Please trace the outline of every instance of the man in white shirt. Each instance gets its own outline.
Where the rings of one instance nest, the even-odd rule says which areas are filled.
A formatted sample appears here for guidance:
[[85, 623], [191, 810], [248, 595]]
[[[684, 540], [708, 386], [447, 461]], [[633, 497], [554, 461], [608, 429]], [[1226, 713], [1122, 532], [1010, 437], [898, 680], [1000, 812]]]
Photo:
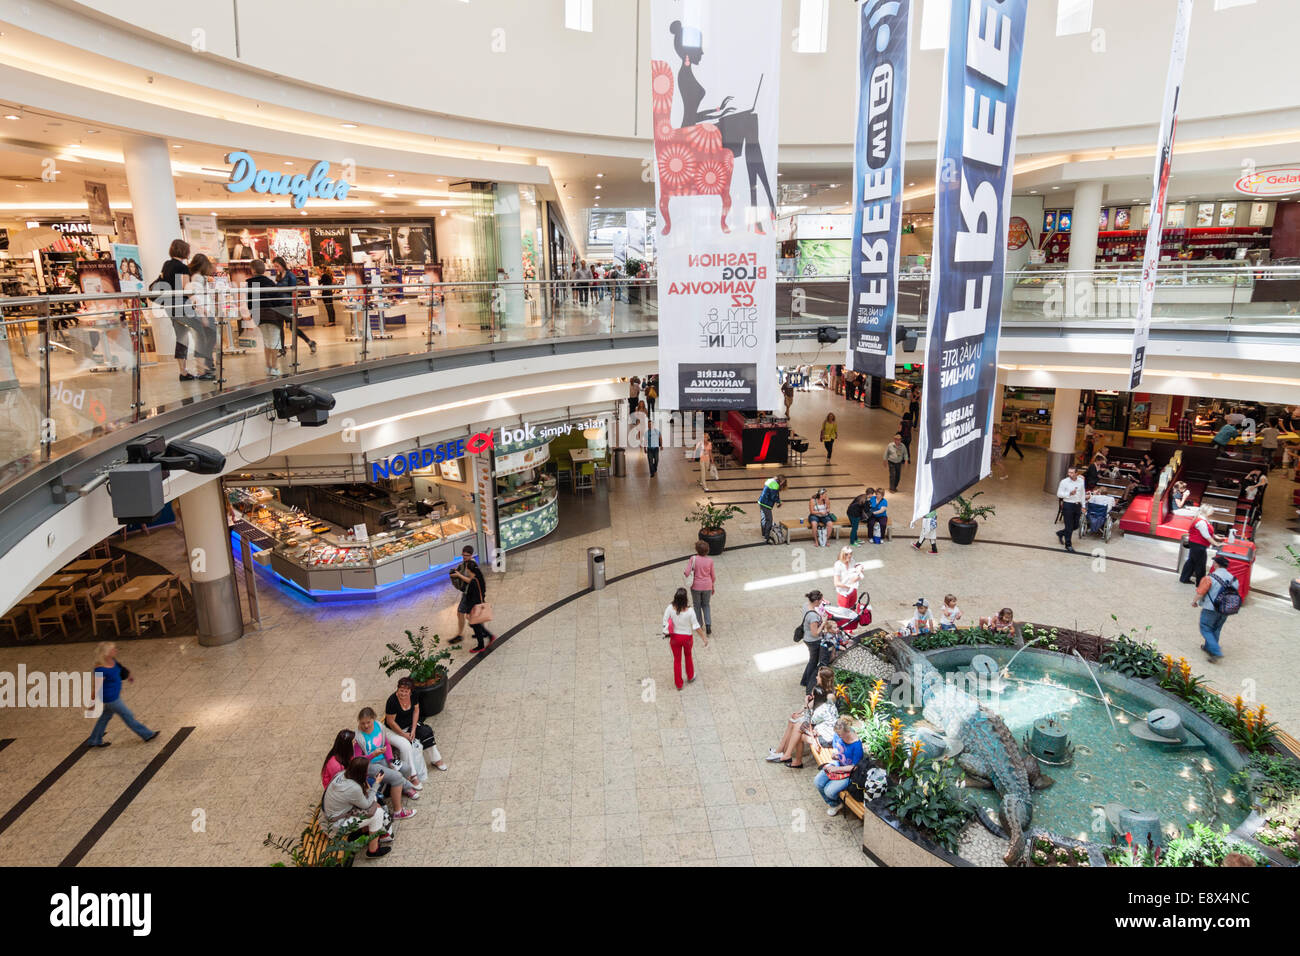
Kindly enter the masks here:
[[1058, 539], [1062, 541], [1067, 552], [1073, 553], [1072, 537], [1079, 524], [1083, 506], [1086, 499], [1085, 484], [1076, 467], [1071, 465], [1067, 472], [1067, 477], [1062, 479], [1058, 486], [1057, 495], [1061, 502], [1061, 507], [1064, 520], [1064, 529], [1057, 532]]

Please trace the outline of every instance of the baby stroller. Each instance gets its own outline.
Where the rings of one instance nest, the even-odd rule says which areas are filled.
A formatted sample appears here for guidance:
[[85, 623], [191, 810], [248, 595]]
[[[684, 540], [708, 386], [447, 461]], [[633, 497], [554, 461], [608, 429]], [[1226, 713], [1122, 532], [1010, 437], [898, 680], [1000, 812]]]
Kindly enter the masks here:
[[860, 589], [856, 605], [852, 608], [844, 608], [837, 605], [823, 604], [823, 610], [826, 617], [835, 621], [840, 637], [841, 649], [848, 647], [853, 640], [858, 637], [858, 633], [872, 624], [872, 615], [869, 592]]
[[1107, 495], [1095, 495], [1088, 499], [1085, 509], [1084, 519], [1080, 532], [1081, 537], [1089, 535], [1099, 537], [1108, 543], [1116, 521], [1114, 513], [1116, 503], [1114, 497]]

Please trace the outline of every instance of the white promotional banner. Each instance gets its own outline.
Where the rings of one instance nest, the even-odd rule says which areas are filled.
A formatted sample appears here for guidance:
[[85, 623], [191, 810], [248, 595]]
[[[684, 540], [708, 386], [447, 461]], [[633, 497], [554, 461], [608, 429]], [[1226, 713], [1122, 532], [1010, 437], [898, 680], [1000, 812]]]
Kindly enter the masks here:
[[1161, 115], [1161, 124], [1156, 156], [1150, 218], [1147, 234], [1131, 361], [1130, 391], [1135, 390], [1142, 381], [1156, 278], [1160, 255], [1168, 185], [1176, 128], [1178, 106], [1185, 65], [1192, 0], [1179, 0]]
[[780, 0], [653, 0], [651, 15], [650, 70], [658, 216], [656, 244], [660, 365], [659, 405], [668, 410], [771, 409], [780, 407], [775, 348], [776, 202], [775, 198], [781, 13]]

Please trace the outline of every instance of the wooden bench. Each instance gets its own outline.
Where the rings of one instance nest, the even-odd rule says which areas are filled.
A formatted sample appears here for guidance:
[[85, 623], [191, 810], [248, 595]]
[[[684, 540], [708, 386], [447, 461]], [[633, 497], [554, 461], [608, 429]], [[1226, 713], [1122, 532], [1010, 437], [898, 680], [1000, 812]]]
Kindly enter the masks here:
[[[322, 825], [322, 810], [319, 804], [301, 838], [301, 850], [304, 866], [314, 867], [321, 866], [323, 857], [332, 842], [332, 838]], [[347, 867], [352, 864], [352, 855], [341, 849], [337, 849], [330, 854], [337, 861], [335, 865]]]
[[[809, 538], [814, 538], [813, 528], [806, 521], [783, 519], [777, 522], [785, 530], [788, 540], [793, 540], [796, 534], [806, 534]], [[841, 525], [835, 522], [831, 522], [827, 524], [828, 538], [838, 539], [840, 535], [840, 529]]]
[[[833, 761], [834, 755], [831, 748], [822, 746], [815, 742], [810, 747], [811, 753], [819, 769]], [[865, 806], [858, 800], [849, 795], [847, 789], [840, 793], [841, 802], [850, 812], [860, 819], [865, 819]]]
[[[842, 528], [845, 531], [851, 530], [851, 523], [849, 518], [845, 516], [841, 516], [835, 524], [837, 529], [837, 538]], [[869, 538], [869, 524], [866, 518], [862, 518], [859, 522], [859, 532]], [[887, 522], [884, 530], [883, 539], [892, 541], [892, 522]]]

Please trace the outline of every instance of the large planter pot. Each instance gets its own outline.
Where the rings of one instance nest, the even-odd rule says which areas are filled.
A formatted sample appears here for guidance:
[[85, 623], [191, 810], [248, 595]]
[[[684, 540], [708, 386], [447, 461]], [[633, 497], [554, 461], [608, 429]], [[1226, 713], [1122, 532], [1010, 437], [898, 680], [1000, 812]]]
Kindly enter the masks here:
[[947, 524], [952, 542], [959, 545], [970, 545], [974, 540], [976, 536], [978, 525], [976, 521], [962, 521], [956, 518], [951, 518]]
[[1300, 579], [1293, 579], [1290, 583], [1289, 589], [1292, 602], [1294, 608], [1300, 611]]
[[426, 683], [417, 683], [414, 688], [412, 696], [414, 702], [418, 704], [421, 720], [429, 716], [437, 715], [444, 709], [448, 690], [448, 682], [445, 676], [440, 676], [433, 681]]
[[699, 535], [699, 539], [705, 541], [709, 548], [709, 554], [712, 556], [720, 555], [724, 549], [726, 541], [726, 533], [724, 529], [705, 529], [700, 531]]

